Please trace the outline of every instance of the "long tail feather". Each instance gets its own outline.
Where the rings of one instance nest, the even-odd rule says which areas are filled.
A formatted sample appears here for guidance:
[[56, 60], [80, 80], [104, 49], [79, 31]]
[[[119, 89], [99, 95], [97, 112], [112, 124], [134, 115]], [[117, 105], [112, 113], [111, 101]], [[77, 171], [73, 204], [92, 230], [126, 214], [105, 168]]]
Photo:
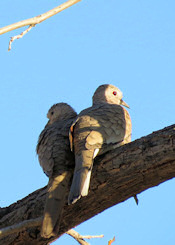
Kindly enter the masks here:
[[70, 179], [70, 174], [67, 172], [62, 173], [64, 174], [51, 178], [50, 179], [48, 185], [48, 190], [45, 208], [44, 212], [44, 216], [42, 225], [41, 234], [42, 237], [48, 238], [52, 236], [55, 236], [59, 229], [60, 221], [61, 221], [62, 211], [65, 201], [65, 195], [66, 195]]
[[75, 160], [76, 164], [74, 172], [74, 174], [70, 191], [68, 199], [68, 204], [73, 204], [83, 196], [87, 196], [89, 188], [91, 175], [93, 164], [93, 157], [94, 151], [82, 151], [80, 156], [75, 156]]

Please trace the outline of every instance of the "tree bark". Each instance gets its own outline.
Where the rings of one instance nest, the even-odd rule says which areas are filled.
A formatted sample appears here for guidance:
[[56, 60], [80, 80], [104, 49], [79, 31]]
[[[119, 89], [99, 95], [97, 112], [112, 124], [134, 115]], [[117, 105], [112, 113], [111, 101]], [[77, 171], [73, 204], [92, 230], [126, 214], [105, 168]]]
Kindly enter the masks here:
[[[76, 204], [69, 206], [65, 204], [62, 223], [61, 224], [59, 234], [56, 236], [58, 237], [70, 229], [110, 207], [124, 201], [133, 196], [151, 187], [158, 185], [163, 182], [172, 178], [175, 177], [175, 124], [168, 127], [141, 138], [126, 145], [122, 146], [99, 157], [95, 161], [92, 173], [90, 189], [88, 196], [80, 199]], [[5, 208], [0, 208], [0, 228], [16, 224], [26, 220], [33, 219], [42, 216], [46, 192], [46, 187], [45, 187], [32, 193], [23, 199]], [[9, 235], [1, 239], [0, 240], [0, 244], [20, 245], [24, 244], [26, 245], [31, 244], [39, 245], [48, 244], [49, 241], [55, 240], [55, 238], [47, 239], [40, 238], [40, 227], [34, 226], [31, 228], [23, 229], [23, 231]]]

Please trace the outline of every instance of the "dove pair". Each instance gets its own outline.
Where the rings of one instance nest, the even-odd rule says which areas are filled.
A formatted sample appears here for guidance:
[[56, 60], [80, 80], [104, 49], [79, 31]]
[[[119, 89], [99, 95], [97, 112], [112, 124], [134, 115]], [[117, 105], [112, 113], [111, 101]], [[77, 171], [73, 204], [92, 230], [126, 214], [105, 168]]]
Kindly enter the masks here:
[[[49, 120], [39, 137], [37, 148], [38, 155], [40, 164], [44, 171], [49, 177], [48, 188], [43, 220], [41, 234], [43, 237], [48, 238], [55, 235], [58, 231], [63, 207], [65, 202], [66, 195], [69, 191], [68, 204], [73, 204], [83, 196], [89, 195], [88, 194], [93, 163], [95, 157], [131, 141], [131, 120], [127, 110], [120, 105], [130, 108], [122, 99], [123, 96], [121, 91], [115, 86], [109, 84], [105, 84], [98, 87], [93, 96], [93, 105], [90, 107], [80, 112], [78, 116], [71, 106], [65, 103], [59, 103], [52, 106], [49, 110], [47, 116]], [[73, 178], [70, 190], [69, 188], [72, 175], [73, 173]], [[74, 165], [74, 158], [75, 160], [75, 168]]]

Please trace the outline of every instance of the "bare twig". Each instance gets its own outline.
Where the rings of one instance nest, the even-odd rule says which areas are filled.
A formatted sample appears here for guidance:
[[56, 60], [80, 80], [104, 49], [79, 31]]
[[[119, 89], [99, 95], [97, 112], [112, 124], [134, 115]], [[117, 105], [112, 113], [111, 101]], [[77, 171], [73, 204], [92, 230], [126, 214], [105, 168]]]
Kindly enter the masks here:
[[37, 226], [41, 225], [42, 219], [42, 217], [41, 217], [34, 219], [26, 220], [17, 224], [0, 229], [0, 238], [3, 238], [5, 236], [21, 231], [24, 229], [35, 226]]
[[79, 244], [84, 245], [91, 245], [83, 239], [82, 239], [80, 234], [72, 229], [66, 232], [66, 234], [67, 234], [74, 238]]
[[11, 50], [11, 46], [12, 42], [16, 39], [22, 38], [25, 34], [31, 30], [35, 25], [30, 25], [27, 29], [20, 34], [13, 37], [11, 39], [9, 42], [8, 52], [9, 51]]
[[85, 235], [83, 236], [84, 235], [80, 236], [84, 239], [88, 239], [97, 238], [103, 238], [105, 236], [103, 235], [92, 235], [94, 236], [90, 235]]
[[115, 240], [115, 235], [114, 238], [108, 242], [108, 245], [111, 245]]
[[70, 229], [70, 230], [66, 232], [66, 233], [74, 238], [79, 244], [84, 245], [90, 245], [89, 243], [84, 240], [84, 239], [99, 238], [103, 238], [104, 236], [105, 235], [101, 235], [89, 236], [91, 235], [83, 236], [81, 235], [77, 232], [72, 229]]
[[9, 43], [9, 46], [8, 51], [12, 50], [11, 49], [11, 45], [14, 40], [17, 39], [21, 38], [37, 24], [38, 24], [51, 17], [62, 11], [71, 6], [81, 1], [82, 0], [68, 0], [68, 1], [54, 8], [47, 12], [32, 18], [20, 21], [4, 27], [0, 28], [0, 35], [4, 34], [11, 31], [25, 26], [29, 26], [28, 28], [19, 35], [12, 37]]
[[7, 26], [0, 28], [0, 35], [1, 35], [8, 32], [25, 26], [29, 26], [38, 24], [51, 17], [62, 11], [71, 6], [81, 1], [82, 0], [68, 0], [68, 1], [54, 8], [47, 12], [32, 18], [17, 22]]
[[134, 194], [134, 199], [137, 205], [138, 205], [139, 201], [136, 194], [135, 196]]

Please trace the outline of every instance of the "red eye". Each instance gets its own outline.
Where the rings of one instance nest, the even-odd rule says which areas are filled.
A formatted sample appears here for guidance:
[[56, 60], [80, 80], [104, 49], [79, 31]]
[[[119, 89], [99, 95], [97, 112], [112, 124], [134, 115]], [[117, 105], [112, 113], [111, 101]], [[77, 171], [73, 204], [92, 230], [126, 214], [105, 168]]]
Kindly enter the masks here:
[[113, 91], [113, 95], [116, 96], [117, 94], [117, 92], [115, 91]]

